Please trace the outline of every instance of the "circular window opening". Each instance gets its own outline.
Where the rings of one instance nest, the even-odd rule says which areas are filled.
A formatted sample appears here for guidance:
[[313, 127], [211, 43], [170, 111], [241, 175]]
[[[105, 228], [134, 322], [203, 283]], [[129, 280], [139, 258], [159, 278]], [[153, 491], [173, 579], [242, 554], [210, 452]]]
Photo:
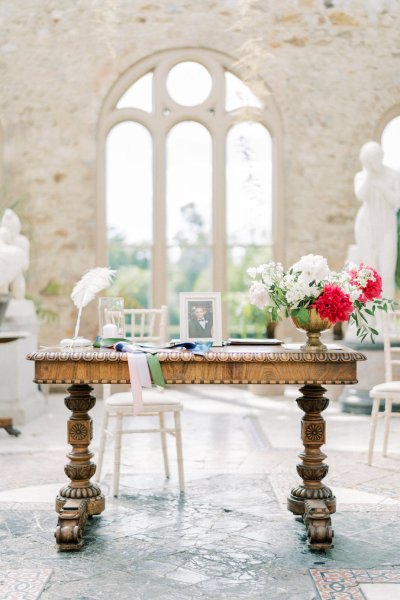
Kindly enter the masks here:
[[211, 92], [212, 84], [212, 79], [208, 70], [202, 65], [196, 62], [188, 61], [175, 65], [169, 72], [166, 83], [168, 92], [170, 96], [175, 102], [184, 106], [193, 106], [198, 105], [205, 101]]

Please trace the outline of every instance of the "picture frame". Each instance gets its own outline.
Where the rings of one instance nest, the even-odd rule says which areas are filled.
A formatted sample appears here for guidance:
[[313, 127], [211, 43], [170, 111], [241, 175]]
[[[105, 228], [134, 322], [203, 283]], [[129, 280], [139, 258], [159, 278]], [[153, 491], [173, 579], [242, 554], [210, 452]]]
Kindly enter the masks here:
[[212, 346], [222, 346], [221, 292], [181, 292], [180, 295], [180, 340], [183, 342], [212, 342]]

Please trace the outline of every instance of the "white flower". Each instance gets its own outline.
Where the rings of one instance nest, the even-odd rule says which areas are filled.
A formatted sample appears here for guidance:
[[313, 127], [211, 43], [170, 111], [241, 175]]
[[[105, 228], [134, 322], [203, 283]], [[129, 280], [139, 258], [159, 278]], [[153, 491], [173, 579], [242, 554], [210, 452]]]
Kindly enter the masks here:
[[361, 286], [359, 287], [364, 287], [366, 286], [368, 281], [370, 280], [375, 281], [375, 277], [372, 271], [367, 267], [363, 267], [358, 269], [357, 274], [357, 279], [356, 277], [357, 283]]
[[284, 274], [283, 267], [280, 263], [276, 263], [271, 261], [271, 262], [259, 266], [257, 270], [261, 275], [262, 280], [268, 288], [275, 283], [280, 284]]
[[264, 308], [270, 304], [270, 297], [268, 292], [266, 288], [262, 283], [258, 282], [253, 282], [249, 290], [250, 302], [256, 306], [260, 309]]
[[314, 295], [311, 293], [311, 289], [308, 284], [290, 275], [285, 278], [286, 298], [289, 304], [295, 307], [303, 300], [308, 297]]
[[360, 294], [360, 290], [357, 286], [350, 282], [350, 273], [345, 271], [343, 272], [337, 272], [331, 271], [328, 278], [328, 281], [338, 286], [344, 292], [349, 295], [352, 302], [358, 299]]
[[247, 271], [248, 275], [253, 279], [257, 276], [258, 270], [257, 268], [248, 268]]
[[319, 255], [310, 254], [303, 257], [289, 269], [299, 273], [298, 279], [307, 284], [313, 281], [322, 281], [329, 275], [330, 271], [326, 258]]

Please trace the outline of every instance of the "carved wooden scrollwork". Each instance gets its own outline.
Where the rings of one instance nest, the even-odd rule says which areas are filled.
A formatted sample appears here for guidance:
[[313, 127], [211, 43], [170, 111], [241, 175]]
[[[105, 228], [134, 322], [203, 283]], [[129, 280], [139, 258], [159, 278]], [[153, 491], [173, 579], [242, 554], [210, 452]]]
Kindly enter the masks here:
[[305, 511], [303, 519], [306, 526], [308, 543], [309, 547], [315, 550], [326, 550], [333, 547], [333, 542], [334, 532], [331, 523], [331, 514], [325, 502], [321, 500], [309, 500], [305, 502]]
[[[319, 352], [320, 353], [280, 349], [276, 351], [257, 351], [237, 352], [228, 347], [221, 351], [215, 350], [205, 353], [204, 358], [189, 351], [178, 351], [158, 352], [157, 356], [161, 362], [190, 361], [224, 362], [228, 361], [239, 362], [309, 362], [313, 363], [336, 362], [350, 362], [366, 360], [366, 356], [358, 352], [339, 351]], [[127, 361], [126, 353], [102, 349], [100, 350], [93, 350], [66, 352], [60, 351], [49, 351], [43, 350], [27, 354], [27, 360], [57, 362], [73, 361], [98, 362], [114, 362]]]
[[327, 474], [329, 469], [328, 465], [324, 464], [316, 466], [306, 466], [302, 464], [298, 464], [296, 468], [299, 475], [303, 480], [317, 481], [321, 481]]
[[93, 462], [83, 466], [75, 465], [70, 465], [72, 464], [65, 465], [64, 469], [67, 476], [72, 480], [87, 480], [94, 476], [96, 470], [96, 466]]
[[60, 511], [58, 522], [55, 532], [56, 545], [59, 550], [79, 550], [83, 544], [83, 532], [87, 519], [86, 504], [84, 500], [68, 500], [63, 506]]
[[96, 401], [95, 397], [91, 396], [83, 399], [79, 397], [78, 398], [69, 396], [64, 399], [64, 403], [69, 410], [76, 413], [82, 412], [86, 413], [92, 409], [95, 405]]

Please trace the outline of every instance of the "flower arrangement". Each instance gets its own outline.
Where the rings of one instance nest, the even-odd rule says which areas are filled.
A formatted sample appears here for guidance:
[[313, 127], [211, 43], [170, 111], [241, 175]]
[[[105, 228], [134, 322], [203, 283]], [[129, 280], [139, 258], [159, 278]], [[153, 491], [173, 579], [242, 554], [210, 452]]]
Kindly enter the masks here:
[[321, 319], [332, 325], [339, 322], [354, 322], [357, 329], [357, 336], [363, 341], [369, 334], [373, 343], [378, 332], [370, 323], [368, 317], [374, 317], [376, 310], [388, 311], [388, 307], [394, 308], [394, 301], [382, 298], [382, 279], [374, 268], [363, 265], [350, 264], [340, 272], [331, 271], [325, 258], [319, 255], [310, 254], [303, 257], [285, 272], [281, 264], [272, 262], [248, 269], [247, 272], [253, 280], [250, 289], [250, 302], [260, 309], [266, 309], [271, 316], [272, 320], [277, 321], [286, 316], [294, 317], [301, 325], [306, 325], [310, 317], [310, 309], [315, 309]]

